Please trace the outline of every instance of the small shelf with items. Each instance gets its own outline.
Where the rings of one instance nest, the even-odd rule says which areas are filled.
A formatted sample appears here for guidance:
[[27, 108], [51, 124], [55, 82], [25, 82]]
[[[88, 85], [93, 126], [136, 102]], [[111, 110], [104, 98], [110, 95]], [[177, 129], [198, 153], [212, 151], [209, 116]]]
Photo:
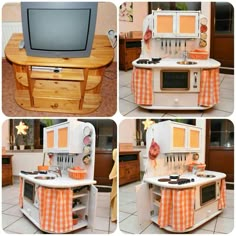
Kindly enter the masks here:
[[71, 189], [73, 190], [72, 208], [73, 225], [73, 227], [80, 228], [88, 225], [87, 215], [88, 209], [89, 190], [89, 186], [82, 186]]
[[152, 205], [151, 218], [154, 222], [155, 219], [157, 223], [158, 214], [160, 206], [161, 198], [161, 188], [159, 186], [155, 186], [155, 184], [152, 188]]

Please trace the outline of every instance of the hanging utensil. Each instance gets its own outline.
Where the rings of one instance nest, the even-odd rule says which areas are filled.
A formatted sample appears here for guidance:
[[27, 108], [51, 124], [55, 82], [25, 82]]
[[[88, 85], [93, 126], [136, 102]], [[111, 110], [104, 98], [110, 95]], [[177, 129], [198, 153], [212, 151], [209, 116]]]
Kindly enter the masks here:
[[163, 39], [161, 39], [161, 50], [164, 50], [164, 46]]
[[166, 39], [165, 46], [165, 53], [169, 52], [168, 51], [168, 44]]
[[169, 42], [169, 54], [171, 55], [172, 54], [171, 45], [171, 39]]
[[179, 53], [178, 52], [177, 47], [177, 40], [175, 40], [175, 54]]

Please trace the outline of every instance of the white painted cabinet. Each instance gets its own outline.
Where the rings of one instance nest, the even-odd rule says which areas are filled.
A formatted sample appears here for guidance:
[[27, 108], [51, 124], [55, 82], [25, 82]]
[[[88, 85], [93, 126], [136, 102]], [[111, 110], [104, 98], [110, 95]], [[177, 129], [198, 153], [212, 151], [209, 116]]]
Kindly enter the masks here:
[[[73, 230], [76, 230], [80, 228], [87, 227], [87, 226], [91, 229], [95, 228], [94, 227], [96, 214], [97, 202], [97, 195], [98, 191], [96, 187], [93, 185], [87, 185], [83, 186], [79, 186], [72, 188], [73, 194], [73, 201], [72, 212], [73, 214], [77, 214], [79, 216], [79, 220], [77, 224], [73, 226]], [[40, 220], [40, 208], [39, 201], [37, 197], [37, 188], [40, 186], [36, 185], [34, 189], [30, 189], [34, 192], [32, 200], [27, 199], [24, 195], [23, 200], [23, 208], [21, 208], [21, 211], [40, 229], [41, 229]], [[48, 233], [52, 233], [54, 232], [50, 232]], [[25, 191], [27, 190], [22, 190]]]
[[151, 222], [152, 221], [157, 224], [159, 210], [161, 198], [161, 189], [159, 186], [148, 184], [150, 183], [143, 183], [141, 184], [136, 186], [136, 196], [137, 202], [136, 202], [138, 218], [138, 221], [140, 225], [144, 225]]
[[198, 38], [200, 34], [199, 31], [199, 14], [201, 14], [197, 11], [153, 11], [152, 16], [153, 14], [153, 38]]
[[149, 184], [147, 183], [143, 183], [136, 186], [136, 204], [138, 217], [138, 221], [140, 225], [144, 225], [149, 222], [151, 221], [152, 206], [151, 203], [152, 202], [151, 197], [151, 188], [149, 188]]
[[147, 134], [146, 141], [147, 139], [147, 147], [149, 150], [153, 137], [156, 143], [158, 143], [160, 147], [160, 152], [162, 153], [181, 152], [187, 152], [200, 151], [201, 145], [201, 128], [195, 126], [183, 124], [175, 122], [169, 121], [165, 121], [153, 125], [148, 129]]
[[44, 152], [61, 153], [82, 153], [83, 151], [83, 140], [86, 135], [88, 135], [84, 132], [88, 130], [91, 131], [89, 135], [94, 136], [95, 134], [94, 128], [90, 123], [86, 123], [77, 121], [69, 121], [67, 122], [63, 122], [63, 123], [44, 128]]

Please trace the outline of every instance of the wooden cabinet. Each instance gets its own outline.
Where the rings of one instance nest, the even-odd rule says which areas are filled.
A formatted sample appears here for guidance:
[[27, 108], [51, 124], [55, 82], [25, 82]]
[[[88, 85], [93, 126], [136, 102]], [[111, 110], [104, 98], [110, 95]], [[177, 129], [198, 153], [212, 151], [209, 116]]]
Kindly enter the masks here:
[[13, 184], [12, 166], [12, 155], [2, 155], [2, 186], [11, 185]]
[[23, 39], [23, 34], [13, 34], [13, 35], [6, 47], [5, 52], [7, 59], [12, 62], [15, 76], [16, 89], [15, 94], [15, 99], [18, 105], [27, 110], [40, 111], [86, 114], [95, 111], [100, 105], [102, 100], [101, 93], [101, 87], [105, 68], [113, 61], [114, 52], [107, 37], [103, 35], [98, 35], [94, 37], [93, 48], [91, 52], [91, 56], [86, 58], [56, 58], [33, 57], [27, 56], [25, 50], [18, 48], [19, 42]]
[[140, 57], [141, 51], [141, 42], [142, 38], [140, 37], [127, 37], [123, 38], [120, 38], [119, 41], [119, 69], [122, 70], [126, 71], [133, 68], [132, 63], [135, 60]]
[[64, 122], [59, 124], [44, 128], [44, 151], [46, 152], [61, 153], [83, 153], [83, 140], [86, 135], [84, 132], [87, 128], [91, 131], [91, 135], [95, 136], [95, 131], [93, 126], [89, 123], [80, 122], [75, 120], [76, 121], [72, 121]]
[[185, 11], [187, 12], [181, 11], [153, 11], [154, 24], [153, 27], [153, 37], [156, 38], [195, 38], [199, 37], [199, 12], [197, 11]]
[[140, 151], [135, 151], [129, 150], [131, 151], [120, 151], [119, 156], [119, 185], [121, 185], [129, 183], [140, 180], [140, 166], [139, 155]]
[[200, 151], [201, 147], [201, 132], [202, 134], [201, 128], [195, 126], [169, 121], [165, 121], [159, 123], [152, 126], [152, 128], [147, 131], [147, 147], [150, 147], [153, 135], [154, 135], [154, 140], [159, 144], [162, 153], [181, 152], [187, 152]]

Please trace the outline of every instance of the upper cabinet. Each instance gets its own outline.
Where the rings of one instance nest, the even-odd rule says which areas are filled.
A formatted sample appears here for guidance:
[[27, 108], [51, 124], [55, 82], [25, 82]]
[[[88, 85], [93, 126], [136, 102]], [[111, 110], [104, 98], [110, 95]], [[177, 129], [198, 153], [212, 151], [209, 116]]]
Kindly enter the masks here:
[[94, 128], [90, 123], [86, 123], [77, 121], [69, 121], [67, 122], [63, 122], [63, 123], [44, 128], [44, 152], [61, 153], [82, 153], [83, 151], [84, 141], [85, 137], [94, 138], [95, 138], [95, 133]]
[[148, 130], [147, 135], [147, 141], [150, 143], [147, 143], [147, 147], [149, 147], [151, 143], [152, 137], [159, 144], [161, 153], [182, 152], [191, 152], [200, 151], [201, 145], [201, 128], [195, 126], [183, 124], [175, 122], [169, 121], [165, 121], [154, 125]]
[[153, 38], [198, 38], [200, 34], [199, 33], [199, 14], [201, 14], [197, 11], [153, 11]]

